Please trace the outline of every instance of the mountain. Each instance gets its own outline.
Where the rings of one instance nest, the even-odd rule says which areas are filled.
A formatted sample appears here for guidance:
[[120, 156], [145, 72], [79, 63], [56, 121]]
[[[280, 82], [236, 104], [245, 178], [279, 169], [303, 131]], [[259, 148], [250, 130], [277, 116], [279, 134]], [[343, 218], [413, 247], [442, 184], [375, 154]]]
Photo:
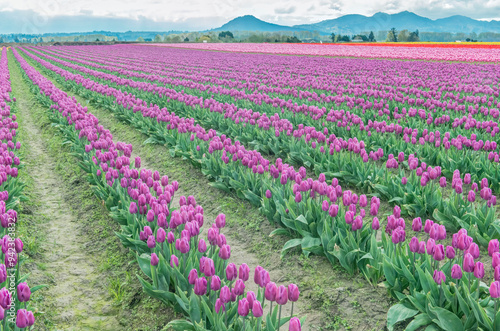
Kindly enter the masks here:
[[421, 32], [440, 32], [463, 33], [500, 32], [500, 21], [479, 21], [463, 16], [455, 16], [434, 20], [424, 17], [408, 11], [404, 11], [396, 14], [377, 13], [372, 16], [354, 15], [346, 15], [335, 19], [322, 21], [314, 24], [298, 25], [293, 27], [311, 30], [318, 30], [322, 32], [334, 33], [353, 34], [365, 31], [387, 31], [394, 27], [398, 30], [406, 29], [413, 31], [417, 29]]
[[411, 31], [418, 30], [422, 32], [476, 33], [487, 32], [493, 32], [500, 33], [500, 21], [481, 21], [458, 15], [440, 19], [433, 20], [408, 11], [404, 11], [396, 14], [389, 14], [380, 12], [370, 16], [354, 14], [345, 15], [334, 19], [325, 20], [317, 23], [288, 26], [274, 24], [263, 21], [251, 15], [241, 16], [230, 21], [219, 28], [211, 31], [220, 31], [224, 30], [233, 31], [260, 31], [265, 32], [288, 31], [318, 31], [324, 34], [338, 33], [350, 35], [370, 31], [387, 31], [394, 27], [398, 30], [406, 29]]
[[293, 27], [280, 25], [266, 22], [255, 17], [251, 15], [244, 15], [236, 18], [217, 28], [210, 31], [258, 31], [267, 32], [290, 31], [301, 31], [308, 30], [298, 27]]

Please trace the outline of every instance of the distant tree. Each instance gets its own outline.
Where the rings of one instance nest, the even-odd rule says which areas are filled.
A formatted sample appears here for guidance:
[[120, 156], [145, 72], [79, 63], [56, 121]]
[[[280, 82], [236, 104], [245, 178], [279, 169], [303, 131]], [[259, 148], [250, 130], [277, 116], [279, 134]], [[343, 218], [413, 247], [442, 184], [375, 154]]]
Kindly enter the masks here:
[[0, 36], [0, 43], [3, 43], [4, 41], [2, 36]]
[[387, 37], [386, 41], [391, 42], [396, 42], [398, 41], [397, 36], [397, 30], [395, 28], [391, 28], [391, 30], [387, 33]]
[[162, 37], [158, 34], [157, 34], [154, 39], [155, 44], [156, 43], [158, 43], [162, 42]]
[[100, 41], [99, 38], [95, 38], [97, 39], [94, 41], [99, 42]]
[[145, 41], [143, 37], [138, 37], [137, 40], [139, 42], [144, 42]]
[[401, 30], [398, 34], [397, 39], [399, 42], [407, 42], [409, 37], [409, 33], [408, 30], [404, 29], [405, 30]]
[[189, 38], [187, 36], [184, 40], [184, 42], [189, 42]]
[[335, 33], [333, 33], [330, 35], [330, 39], [333, 41], [331, 42], [335, 42], [335, 37], [336, 37]]
[[469, 38], [464, 39], [467, 41], [465, 42], [470, 42], [472, 40]]
[[375, 38], [373, 31], [370, 31], [370, 33], [368, 37], [368, 41], [370, 42], [374, 42], [376, 41]]
[[234, 36], [232, 32], [228, 31], [223, 31], [218, 34], [218, 39], [234, 39]]
[[365, 42], [369, 41], [369, 38], [365, 35], [354, 35], [352, 39], [352, 40], [356, 39], [357, 40], [363, 40], [361, 41]]
[[16, 36], [14, 40], [15, 43], [19, 43], [19, 40], [17, 36]]
[[341, 36], [341, 41], [345, 42], [349, 42], [350, 41], [350, 37], [347, 35], [343, 35], [345, 36]]
[[408, 42], [418, 42], [420, 41], [418, 28], [416, 31], [410, 33], [408, 37]]
[[288, 37], [286, 41], [288, 43], [301, 43], [302, 41], [295, 36], [291, 37]]
[[173, 35], [171, 42], [174, 43], [180, 43], [181, 41], [181, 37], [177, 35], [175, 35], [174, 37]]

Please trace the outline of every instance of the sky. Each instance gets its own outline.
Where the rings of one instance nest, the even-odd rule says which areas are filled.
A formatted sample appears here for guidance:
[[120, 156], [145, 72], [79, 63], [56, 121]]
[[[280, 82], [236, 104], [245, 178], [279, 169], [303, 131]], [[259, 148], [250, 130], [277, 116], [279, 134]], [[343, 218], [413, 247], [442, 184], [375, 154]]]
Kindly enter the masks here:
[[407, 10], [432, 19], [442, 18], [454, 15], [461, 15], [483, 20], [500, 19], [500, 0], [425, 0], [413, 1], [391, 0], [279, 0], [275, 1], [263, 0], [214, 0], [210, 1], [202, 0], [82, 0], [0, 0], [0, 34], [17, 32], [28, 33], [63, 32], [77, 32], [99, 30], [123, 31], [132, 30], [164, 31], [171, 30], [204, 30], [218, 27], [237, 16], [252, 15], [269, 22], [285, 25], [314, 23], [348, 14], [360, 14], [370, 16], [377, 12], [395, 13]]

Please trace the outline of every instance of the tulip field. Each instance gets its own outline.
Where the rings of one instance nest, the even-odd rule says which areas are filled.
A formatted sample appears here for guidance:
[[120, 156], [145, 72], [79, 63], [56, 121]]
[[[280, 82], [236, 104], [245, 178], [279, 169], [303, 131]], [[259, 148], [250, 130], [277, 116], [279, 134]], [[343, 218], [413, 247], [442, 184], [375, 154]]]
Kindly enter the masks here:
[[[31, 284], [28, 272], [20, 267], [25, 259], [22, 240], [9, 231], [24, 220], [16, 214], [27, 198], [17, 170], [23, 171], [23, 145], [17, 138], [16, 110], [23, 95], [12, 96], [9, 68], [19, 70], [22, 81], [71, 151], [94, 194], [118, 226], [116, 234], [122, 246], [132, 252], [143, 292], [179, 313], [163, 327], [167, 330], [275, 330], [358, 329], [327, 325], [306, 316], [303, 307], [312, 305], [301, 284], [287, 281], [287, 263], [279, 270], [283, 277], [272, 278], [268, 269], [256, 264], [236, 263], [224, 212], [211, 219], [205, 210], [218, 207], [197, 204], [204, 189], [180, 196], [180, 178], [169, 178], [161, 169], [147, 168], [131, 143], [120, 141], [102, 124], [109, 116], [147, 137], [143, 144], [155, 144], [208, 179], [207, 185], [246, 203], [267, 219], [270, 240], [281, 242], [279, 254], [284, 260], [292, 254], [311, 259], [351, 277], [359, 277], [368, 287], [381, 288], [392, 303], [384, 313], [384, 325], [370, 326], [376, 330], [500, 330], [500, 223], [496, 197], [500, 192], [500, 85], [499, 47], [457, 47], [276, 44], [183, 44], [167, 45], [62, 46], [2, 48], [0, 62], [1, 164], [0, 171], [1, 247], [5, 264], [0, 264], [0, 315], [2, 330], [37, 329], [37, 316], [44, 307], [30, 302], [30, 295], [47, 284]], [[90, 106], [100, 109], [97, 116]]]

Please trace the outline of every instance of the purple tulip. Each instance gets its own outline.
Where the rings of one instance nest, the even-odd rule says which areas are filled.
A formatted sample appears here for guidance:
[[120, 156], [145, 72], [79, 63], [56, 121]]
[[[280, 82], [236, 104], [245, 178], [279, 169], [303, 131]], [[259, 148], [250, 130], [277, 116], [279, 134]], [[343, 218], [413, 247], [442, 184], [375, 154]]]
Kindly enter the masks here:
[[[151, 265], [153, 266], [157, 266], [159, 262], [159, 260], [158, 256], [154, 253], [152, 253], [151, 256]], [[178, 265], [178, 262], [177, 263]]]
[[228, 281], [232, 281], [236, 279], [237, 277], [237, 268], [235, 264], [230, 262], [226, 268], [226, 278]]
[[241, 316], [247, 316], [249, 312], [249, 304], [246, 298], [241, 299], [243, 300], [239, 300], [238, 307], [238, 314]]
[[470, 273], [474, 271], [474, 267], [475, 265], [473, 256], [469, 253], [465, 253], [464, 259], [463, 262], [463, 270]]
[[265, 195], [267, 199], [271, 199], [272, 195], [272, 194], [270, 190], [266, 190], [266, 191]]
[[223, 304], [230, 302], [231, 300], [231, 292], [228, 286], [223, 286], [220, 291], [220, 295], [219, 295], [221, 300]]
[[204, 239], [200, 239], [198, 245], [198, 250], [201, 254], [202, 253], [206, 252], [207, 248], [207, 245]]
[[299, 318], [295, 317], [293, 317], [290, 319], [289, 326], [289, 331], [301, 331], [301, 324]]
[[493, 282], [492, 282], [489, 289], [490, 295], [493, 298], [499, 298], [500, 296], [500, 283], [499, 281], [495, 281]]
[[493, 255], [493, 253], [498, 252], [499, 252], [499, 246], [500, 248], [499, 240], [497, 239], [491, 239], [488, 245], [488, 254], [491, 258]]
[[446, 281], [446, 277], [444, 273], [442, 271], [434, 270], [434, 273], [433, 278], [435, 282], [439, 285]]
[[216, 275], [211, 278], [211, 282], [210, 287], [212, 291], [218, 291], [221, 287], [221, 280], [219, 276]]
[[422, 229], [422, 222], [420, 217], [416, 217], [418, 218], [413, 219], [412, 226], [412, 230], [415, 232], [420, 232]]
[[379, 220], [377, 217], [374, 217], [372, 223], [372, 229], [376, 231], [380, 229], [380, 225]]
[[277, 304], [281, 305], [285, 305], [288, 301], [288, 297], [287, 288], [283, 285], [282, 285], [278, 287], [278, 290], [276, 296], [276, 300]]
[[29, 325], [28, 317], [28, 313], [26, 309], [20, 309], [17, 311], [16, 324], [17, 327], [22, 329], [28, 327]]
[[249, 306], [252, 307], [253, 307], [253, 303], [257, 300], [255, 293], [256, 292], [251, 291], [248, 291], [246, 297], [247, 301], [249, 302]]
[[300, 293], [298, 288], [297, 285], [293, 284], [289, 284], [288, 289], [288, 298], [291, 302], [295, 302], [298, 300]]
[[434, 222], [428, 219], [427, 219], [425, 223], [424, 230], [425, 233], [429, 234], [433, 225], [434, 225]]
[[247, 264], [243, 263], [239, 268], [239, 279], [242, 279], [243, 281], [247, 281], [249, 278], [250, 269]]
[[479, 262], [476, 262], [474, 269], [474, 276], [479, 279], [485, 278], [484, 277], [485, 274], [484, 267], [483, 263]]
[[223, 260], [227, 260], [229, 259], [231, 254], [231, 250], [229, 245], [223, 245], [220, 250], [219, 253], [219, 257], [223, 259]]
[[409, 244], [409, 248], [411, 252], [416, 253], [418, 252], [419, 248], [419, 241], [417, 237], [412, 237]]
[[252, 313], [254, 317], [258, 318], [263, 316], [263, 309], [260, 302], [258, 300], [254, 300], [253, 302], [252, 309]]
[[224, 304], [220, 298], [217, 298], [215, 305], [215, 310], [217, 314], [221, 311], [222, 308], [222, 311], [225, 311], [225, 307]]
[[328, 212], [331, 217], [336, 217], [338, 215], [339, 207], [338, 205], [334, 205], [332, 204], [329, 208]]
[[472, 243], [467, 250], [467, 252], [471, 254], [475, 260], [476, 259], [479, 258], [480, 254], [480, 251], [478, 245], [476, 243]]
[[444, 252], [444, 248], [442, 244], [437, 244], [439, 245], [436, 245], [434, 250], [433, 255], [434, 260], [438, 261], [442, 261], [443, 260], [445, 256]]
[[275, 283], [274, 282], [270, 282], [266, 285], [265, 290], [265, 299], [270, 301], [272, 302], [276, 300], [276, 297], [278, 289]]
[[17, 287], [17, 296], [19, 301], [21, 302], [25, 302], [29, 301], [31, 293], [31, 291], [26, 282], [21, 282]]
[[12, 301], [12, 297], [10, 292], [5, 287], [0, 290], [0, 306], [4, 309], [9, 309], [11, 305]]
[[451, 270], [451, 277], [454, 279], [461, 279], [462, 277], [462, 270], [459, 264], [454, 264]]
[[[179, 262], [177, 256], [173, 255], [172, 254], [170, 264], [172, 268], [174, 268], [179, 266]], [[153, 253], [152, 255], [157, 255]]]
[[198, 278], [198, 274], [196, 269], [193, 269], [189, 272], [188, 279], [189, 284], [194, 285], [197, 278]]
[[245, 286], [243, 280], [239, 279], [237, 279], [235, 284], [234, 289], [236, 295], [239, 296], [244, 294]]
[[194, 293], [197, 295], [202, 296], [200, 295], [205, 295], [207, 290], [207, 282], [206, 278], [202, 277], [195, 279], [194, 289]]
[[451, 260], [451, 259], [455, 258], [456, 253], [455, 252], [454, 248], [451, 246], [447, 246], [446, 249], [446, 257]]

